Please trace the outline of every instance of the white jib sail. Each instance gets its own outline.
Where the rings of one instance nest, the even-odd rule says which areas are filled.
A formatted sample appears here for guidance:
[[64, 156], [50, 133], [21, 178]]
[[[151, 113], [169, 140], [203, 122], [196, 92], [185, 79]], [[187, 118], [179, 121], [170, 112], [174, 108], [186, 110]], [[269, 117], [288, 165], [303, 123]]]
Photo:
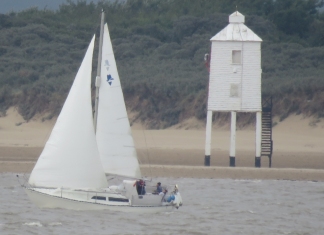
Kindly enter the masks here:
[[141, 174], [130, 126], [127, 114], [122, 90], [115, 60], [110, 37], [107, 24], [105, 24], [104, 30], [101, 69], [101, 79], [99, 91], [98, 113], [96, 137], [101, 160], [106, 174], [110, 174], [126, 176], [134, 178], [140, 178]]
[[107, 187], [108, 184], [105, 175], [100, 159], [96, 143], [96, 139], [94, 131], [91, 102], [91, 78], [92, 58], [94, 43], [94, 37], [93, 37], [70, 91], [59, 116], [50, 136], [33, 170], [29, 179], [29, 184], [38, 187], [54, 187], [75, 188], [79, 189], [84, 188], [90, 188], [94, 189]]

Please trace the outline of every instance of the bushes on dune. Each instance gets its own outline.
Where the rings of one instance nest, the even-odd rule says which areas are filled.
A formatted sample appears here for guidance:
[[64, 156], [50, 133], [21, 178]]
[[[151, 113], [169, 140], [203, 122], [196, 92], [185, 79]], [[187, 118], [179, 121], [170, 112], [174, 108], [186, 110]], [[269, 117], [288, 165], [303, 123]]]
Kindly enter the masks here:
[[[239, 11], [246, 15], [246, 25], [262, 38], [262, 91], [264, 95], [272, 95], [274, 99], [274, 112], [283, 119], [292, 112], [323, 117], [324, 59], [323, 30], [324, 18], [323, 13], [318, 12], [316, 7], [321, 6], [321, 1], [287, 0], [267, 1], [243, 0], [239, 1], [217, 0], [192, 1], [184, 0], [149, 1], [132, 0], [121, 4], [117, 2], [111, 3], [103, 1], [97, 4], [80, 1], [76, 3], [70, 1], [62, 5], [58, 11], [40, 10], [34, 8], [18, 13], [0, 14], [0, 112], [4, 113], [9, 106], [14, 105], [19, 107], [19, 111], [27, 120], [37, 113], [45, 112], [49, 113], [49, 117], [57, 115], [63, 103], [93, 33], [98, 34], [101, 7], [105, 9], [120, 76], [128, 109], [138, 113], [137, 119], [145, 123], [151, 128], [164, 128], [177, 123], [184, 119], [194, 116], [202, 121], [206, 115], [208, 73], [204, 66], [203, 55], [211, 50], [209, 39], [228, 24], [228, 14], [232, 13], [238, 4]], [[253, 117], [243, 114], [239, 121], [244, 124], [253, 121]], [[95, 77], [97, 55], [95, 50], [94, 58], [93, 77]], [[227, 114], [214, 114], [221, 121], [227, 118]]]

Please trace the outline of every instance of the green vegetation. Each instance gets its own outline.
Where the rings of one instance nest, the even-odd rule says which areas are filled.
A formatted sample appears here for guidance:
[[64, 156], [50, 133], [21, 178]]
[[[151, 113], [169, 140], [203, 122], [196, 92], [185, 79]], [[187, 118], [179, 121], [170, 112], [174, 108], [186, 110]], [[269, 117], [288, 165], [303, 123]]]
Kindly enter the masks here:
[[48, 119], [58, 114], [65, 99], [92, 35], [99, 32], [100, 12], [102, 8], [107, 12], [106, 19], [108, 23], [128, 109], [138, 113], [137, 120], [141, 120], [150, 128], [164, 128], [177, 123], [189, 117], [194, 116], [202, 120], [206, 115], [208, 73], [204, 66], [203, 55], [211, 50], [209, 39], [228, 24], [228, 15], [237, 9], [246, 16], [246, 25], [262, 38], [262, 91], [264, 95], [272, 95], [274, 99], [274, 112], [281, 120], [293, 113], [324, 117], [324, 13], [317, 10], [324, 4], [322, 0], [205, 0], [200, 1], [182, 0], [130, 0], [123, 4], [104, 2], [87, 4], [82, 1], [75, 3], [69, 0], [55, 12], [47, 10], [29, 9], [20, 13], [0, 14], [0, 112], [4, 115], [9, 106], [17, 106], [20, 112], [27, 121], [37, 113], [49, 112]]

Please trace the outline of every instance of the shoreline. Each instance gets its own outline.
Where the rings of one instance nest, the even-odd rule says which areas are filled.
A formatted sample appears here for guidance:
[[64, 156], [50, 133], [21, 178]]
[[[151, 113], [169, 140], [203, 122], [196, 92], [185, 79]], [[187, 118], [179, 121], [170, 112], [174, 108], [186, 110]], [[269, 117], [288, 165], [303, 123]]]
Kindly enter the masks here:
[[152, 165], [141, 165], [142, 175], [153, 177], [162, 177], [169, 176], [167, 177], [198, 178], [223, 179], [252, 180], [280, 180], [313, 181], [324, 181], [324, 170], [314, 169], [304, 169], [282, 168], [263, 168], [241, 167], [219, 167], [211, 166], [213, 167], [197, 166], [174, 166]]
[[[138, 158], [140, 165], [165, 165], [204, 166], [204, 150], [200, 148], [194, 148], [188, 149], [176, 147], [172, 148], [160, 147], [162, 148], [136, 148]], [[285, 151], [275, 151], [272, 158], [272, 168], [284, 168], [307, 169], [324, 169], [324, 152], [318, 151], [309, 152]], [[12, 161], [13, 162], [36, 162], [44, 147], [10, 147], [0, 146], [0, 162]], [[254, 168], [255, 162], [255, 154], [253, 150], [237, 149], [235, 161], [236, 167], [247, 167]], [[212, 167], [229, 167], [229, 154], [227, 150], [217, 149], [212, 149], [210, 162]], [[268, 168], [269, 162], [268, 157], [261, 157], [261, 168]]]
[[[221, 179], [253, 180], [283, 180], [324, 182], [324, 169], [306, 169], [284, 168], [264, 168], [242, 167], [229, 167], [211, 166], [207, 167], [203, 166], [173, 165], [154, 165], [142, 164], [140, 166], [143, 177], [164, 177], [187, 178], [198, 178]], [[35, 165], [35, 162], [27, 161], [0, 161], [0, 173], [29, 174]]]
[[[278, 151], [273, 155], [272, 168], [268, 168], [268, 157], [261, 157], [261, 168], [254, 168], [254, 151], [237, 149], [236, 163], [236, 167], [229, 167], [229, 160], [228, 151], [217, 149], [212, 149], [211, 162], [211, 166], [207, 167], [203, 166], [204, 162], [204, 153], [203, 149], [163, 148], [137, 148], [137, 152], [143, 177], [173, 177], [196, 178], [206, 178], [223, 179], [227, 178], [234, 179], [269, 180], [291, 180], [314, 181], [324, 181], [324, 157], [322, 152], [292, 152]], [[5, 147], [0, 146], [0, 173], [8, 172], [22, 174], [30, 174], [43, 148], [41, 147]]]

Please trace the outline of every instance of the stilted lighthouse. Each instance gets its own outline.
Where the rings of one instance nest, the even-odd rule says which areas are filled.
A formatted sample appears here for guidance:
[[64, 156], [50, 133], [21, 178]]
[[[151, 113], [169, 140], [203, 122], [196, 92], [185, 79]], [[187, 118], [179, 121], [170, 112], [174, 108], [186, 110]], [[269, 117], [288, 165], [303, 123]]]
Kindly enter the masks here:
[[256, 112], [256, 118], [255, 160], [255, 165], [260, 167], [261, 149], [261, 134], [262, 122], [261, 117], [262, 113], [261, 96], [261, 45], [262, 39], [244, 24], [246, 17], [237, 11], [229, 16], [229, 24], [211, 39], [210, 69], [207, 114], [205, 151], [205, 165], [210, 166], [212, 122], [212, 112], [231, 112], [231, 129], [229, 159], [229, 165], [235, 167], [236, 143], [236, 112]]

